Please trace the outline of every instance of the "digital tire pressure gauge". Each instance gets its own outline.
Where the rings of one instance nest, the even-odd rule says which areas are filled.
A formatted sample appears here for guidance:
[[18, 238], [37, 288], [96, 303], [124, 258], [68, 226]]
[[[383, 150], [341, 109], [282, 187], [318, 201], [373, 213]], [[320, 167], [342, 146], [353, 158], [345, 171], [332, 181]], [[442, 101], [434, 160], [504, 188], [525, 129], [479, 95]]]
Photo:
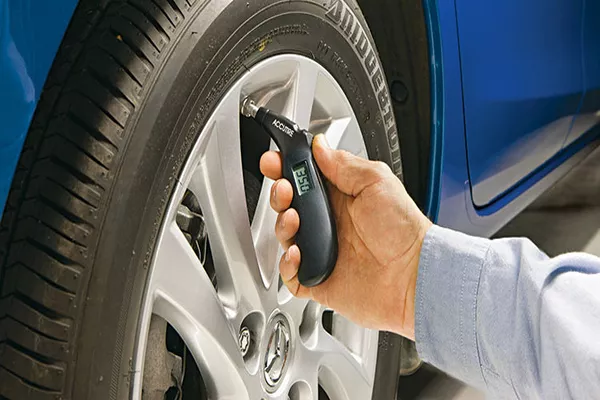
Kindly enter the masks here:
[[300, 129], [298, 125], [286, 118], [276, 114], [265, 108], [259, 107], [251, 100], [247, 98], [242, 104], [242, 114], [247, 117], [255, 119], [276, 143], [281, 152], [283, 163], [283, 175], [292, 185], [294, 192], [292, 207], [298, 212], [300, 219], [300, 226], [296, 238], [296, 243], [301, 251], [301, 263], [298, 276], [301, 284], [308, 287], [314, 287], [325, 281], [332, 274], [338, 255], [338, 248], [337, 231], [323, 178], [313, 158], [312, 151], [312, 136], [309, 132]]

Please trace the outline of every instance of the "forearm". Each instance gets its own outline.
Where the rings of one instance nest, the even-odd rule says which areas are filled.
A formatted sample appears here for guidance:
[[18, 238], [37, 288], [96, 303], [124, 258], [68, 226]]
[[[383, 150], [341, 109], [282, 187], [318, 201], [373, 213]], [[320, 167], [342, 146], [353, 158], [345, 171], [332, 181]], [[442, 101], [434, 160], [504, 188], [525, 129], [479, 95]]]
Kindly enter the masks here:
[[526, 398], [537, 397], [582, 397], [586, 393], [599, 393], [597, 372], [600, 368], [600, 342], [597, 335], [600, 330], [600, 260], [591, 256], [573, 254], [550, 259], [526, 239], [490, 240], [472, 237], [434, 226], [427, 234], [421, 253], [415, 307], [415, 319], [417, 348], [423, 359], [472, 385], [484, 388], [492, 395], [508, 397], [520, 396]]

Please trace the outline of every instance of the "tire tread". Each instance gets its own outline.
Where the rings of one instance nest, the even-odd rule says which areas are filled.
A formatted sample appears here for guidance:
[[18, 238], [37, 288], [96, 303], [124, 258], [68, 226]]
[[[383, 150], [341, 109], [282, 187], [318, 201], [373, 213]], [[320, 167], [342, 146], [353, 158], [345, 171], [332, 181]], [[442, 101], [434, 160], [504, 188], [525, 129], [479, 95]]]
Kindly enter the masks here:
[[132, 115], [139, 105], [145, 88], [185, 19], [204, 2], [190, 0], [80, 0], [49, 74], [20, 157], [0, 226], [0, 399], [26, 399], [54, 400], [71, 398], [68, 376], [76, 359], [78, 318], [83, 308], [100, 224], [117, 163], [126, 140], [126, 132]]

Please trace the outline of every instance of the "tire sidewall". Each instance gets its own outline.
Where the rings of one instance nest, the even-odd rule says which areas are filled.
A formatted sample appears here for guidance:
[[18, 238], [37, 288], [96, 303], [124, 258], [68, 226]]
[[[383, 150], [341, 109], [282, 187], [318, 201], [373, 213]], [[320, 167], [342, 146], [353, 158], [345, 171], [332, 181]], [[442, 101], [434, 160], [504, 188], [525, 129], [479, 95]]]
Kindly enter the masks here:
[[[121, 157], [120, 168], [114, 172], [112, 192], [95, 257], [77, 348], [77, 371], [74, 375], [73, 398], [100, 399], [128, 399], [135, 374], [133, 358], [144, 292], [156, 244], [165, 213], [181, 170], [205, 123], [229, 87], [256, 63], [279, 54], [293, 53], [313, 59], [328, 70], [344, 90], [352, 106], [362, 130], [369, 157], [386, 162], [400, 177], [401, 165], [397, 132], [383, 71], [365, 22], [355, 4], [340, 0], [314, 1], [217, 0], [206, 2], [189, 20], [155, 72], [154, 82], [146, 88], [141, 105], [125, 134], [130, 140]], [[394, 338], [381, 334], [379, 363], [393, 347]], [[380, 380], [397, 380], [397, 371], [387, 371], [376, 379], [376, 384], [387, 388], [396, 386]], [[387, 393], [379, 390], [378, 398], [392, 397], [394, 393]]]

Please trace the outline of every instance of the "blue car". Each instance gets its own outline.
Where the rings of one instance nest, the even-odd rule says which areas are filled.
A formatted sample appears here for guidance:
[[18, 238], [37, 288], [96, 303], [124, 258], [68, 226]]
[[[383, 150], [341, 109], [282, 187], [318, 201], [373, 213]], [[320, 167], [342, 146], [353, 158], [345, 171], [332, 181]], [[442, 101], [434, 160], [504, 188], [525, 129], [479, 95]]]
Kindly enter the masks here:
[[600, 2], [587, 0], [99, 0], [0, 0], [0, 399], [38, 399], [393, 399], [399, 391], [398, 376], [419, 362], [410, 343], [392, 334], [365, 329], [314, 303], [295, 298], [280, 284], [277, 265], [282, 252], [272, 231], [277, 217], [268, 205], [272, 183], [259, 172], [259, 157], [274, 144], [253, 120], [240, 115], [240, 104], [247, 96], [314, 133], [325, 133], [333, 146], [389, 164], [422, 209], [438, 224], [476, 235], [491, 236], [589, 154], [599, 144], [600, 104]]

